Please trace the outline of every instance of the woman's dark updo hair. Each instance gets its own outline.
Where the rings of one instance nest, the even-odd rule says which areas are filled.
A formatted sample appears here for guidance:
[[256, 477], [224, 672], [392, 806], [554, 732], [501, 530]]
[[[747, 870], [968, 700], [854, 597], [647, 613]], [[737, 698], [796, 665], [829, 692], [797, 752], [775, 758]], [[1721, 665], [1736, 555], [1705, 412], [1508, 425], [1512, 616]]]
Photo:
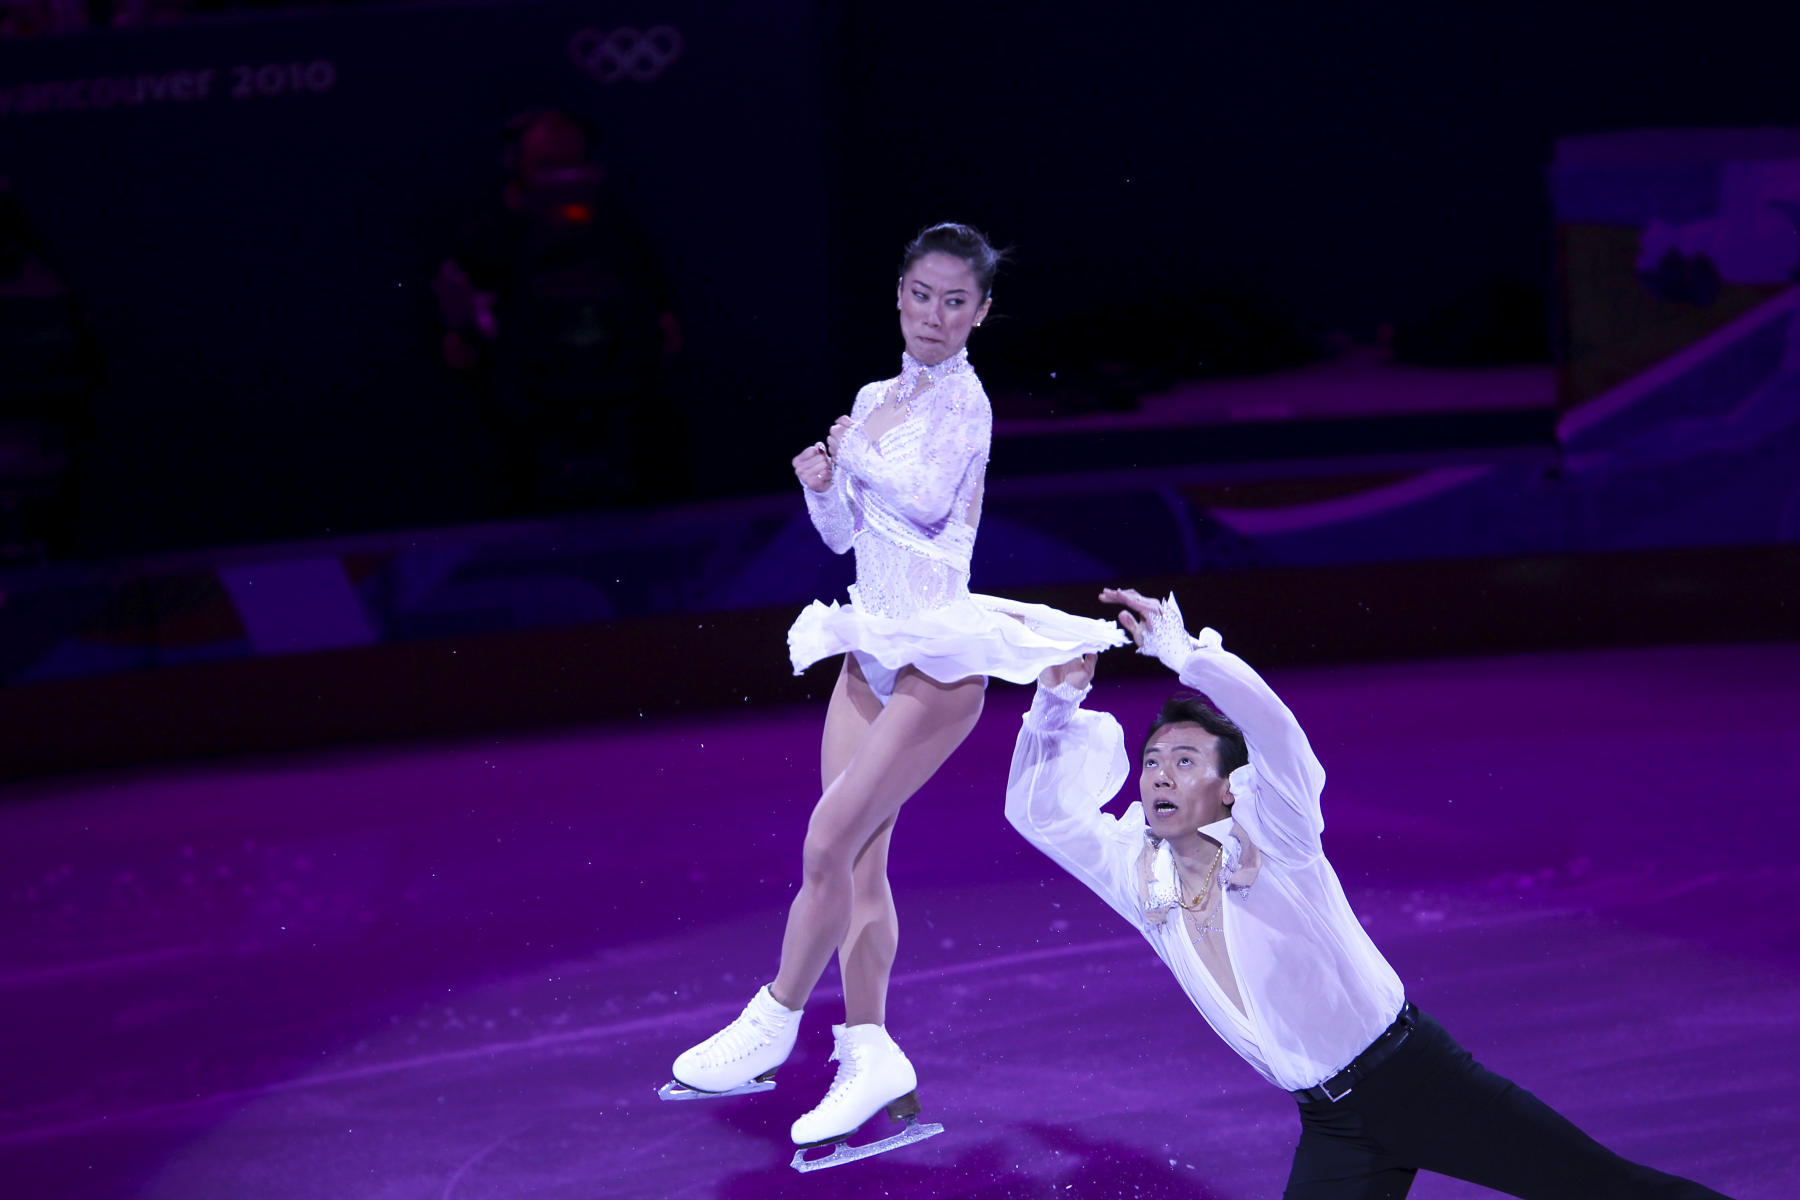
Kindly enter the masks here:
[[980, 231], [970, 226], [953, 222], [932, 225], [920, 231], [904, 250], [899, 272], [902, 277], [918, 260], [932, 253], [944, 253], [964, 260], [974, 275], [984, 300], [990, 295], [994, 278], [1006, 254], [994, 248]]

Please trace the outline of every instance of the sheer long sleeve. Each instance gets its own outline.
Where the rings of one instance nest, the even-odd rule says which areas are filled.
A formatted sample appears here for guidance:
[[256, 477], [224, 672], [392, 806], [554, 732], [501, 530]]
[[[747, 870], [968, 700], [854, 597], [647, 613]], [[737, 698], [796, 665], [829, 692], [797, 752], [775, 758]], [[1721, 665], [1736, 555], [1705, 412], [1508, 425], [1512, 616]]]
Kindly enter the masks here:
[[1082, 693], [1063, 685], [1051, 689], [1039, 686], [1016, 743], [1006, 791], [1006, 819], [1027, 839], [1135, 924], [1141, 918], [1135, 863], [1144, 838], [1142, 824], [1123, 821], [1100, 811], [1117, 793], [1130, 772], [1121, 728], [1111, 714], [1080, 709]]
[[1322, 852], [1323, 819], [1320, 799], [1326, 774], [1293, 712], [1243, 659], [1223, 649], [1221, 636], [1213, 629], [1203, 629], [1177, 672], [1182, 683], [1201, 692], [1243, 730], [1256, 778], [1252, 796], [1234, 806], [1233, 817], [1244, 824], [1259, 848], [1297, 863]]
[[[972, 377], [953, 378], [923, 394], [922, 399], [929, 399], [929, 408], [890, 430], [883, 436], [896, 442], [909, 436], [922, 436], [916, 453], [885, 455], [858, 424], [841, 440], [838, 462], [855, 476], [858, 482], [877, 492], [890, 508], [923, 527], [939, 526], [950, 515], [959, 489], [972, 468], [986, 465], [992, 434], [992, 411], [984, 391]], [[906, 427], [914, 421], [923, 421], [922, 434], [914, 434]]]
[[809, 516], [814, 526], [829, 549], [836, 554], [843, 554], [851, 548], [855, 529], [855, 518], [841, 477], [834, 472], [832, 485], [823, 492], [802, 485]]
[[[810, 519], [828, 548], [835, 554], [845, 554], [852, 546], [856, 524], [854, 507], [851, 502], [849, 488], [842, 471], [834, 464], [832, 485], [821, 493], [801, 484]], [[850, 414], [854, 421], [864, 420], [877, 401], [879, 386], [871, 384], [859, 389]]]

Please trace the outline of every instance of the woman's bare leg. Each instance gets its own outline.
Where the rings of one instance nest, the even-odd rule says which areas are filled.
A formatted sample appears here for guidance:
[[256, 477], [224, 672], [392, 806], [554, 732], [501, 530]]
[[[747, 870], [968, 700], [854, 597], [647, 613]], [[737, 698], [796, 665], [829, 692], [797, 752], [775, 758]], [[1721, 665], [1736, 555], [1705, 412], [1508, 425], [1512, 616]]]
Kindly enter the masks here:
[[889, 980], [896, 956], [899, 927], [897, 910], [887, 876], [887, 862], [895, 818], [888, 819], [857, 855], [852, 870], [853, 900], [849, 927], [837, 950], [845, 1001], [845, 1024], [885, 1024], [885, 1003]]
[[821, 796], [848, 765], [870, 728], [881, 714], [883, 707], [866, 680], [854, 656], [846, 653], [829, 703], [821, 746]]
[[[826, 787], [813, 812], [804, 846], [802, 886], [791, 908], [783, 941], [781, 967], [770, 993], [789, 1009], [802, 1007], [835, 950], [850, 934], [856, 898], [856, 860], [867, 848], [872, 854], [869, 871], [880, 870], [882, 902], [870, 909], [877, 925], [867, 943], [881, 963], [880, 910], [892, 911], [885, 884], [886, 839], [900, 806], [930, 778], [973, 728], [982, 708], [984, 685], [979, 676], [943, 685], [910, 667], [901, 671], [887, 706], [870, 723], [842, 770]], [[860, 1004], [869, 1000], [869, 984], [879, 980], [878, 992], [885, 992], [886, 967], [866, 973], [860, 947], [853, 946], [845, 981], [847, 992], [854, 987]], [[851, 704], [858, 698], [850, 664], [839, 678]], [[830, 729], [834, 712], [847, 724], [851, 717], [838, 709], [835, 689], [826, 739], [850, 729]], [[882, 846], [869, 845], [879, 834]]]
[[[884, 1023], [886, 990], [897, 948], [898, 920], [886, 869], [895, 817], [882, 825], [857, 854], [852, 870], [853, 902], [849, 929], [837, 950], [844, 991], [847, 1024]], [[882, 707], [866, 682], [854, 656], [847, 654], [828, 711], [821, 749], [821, 793], [843, 773]]]

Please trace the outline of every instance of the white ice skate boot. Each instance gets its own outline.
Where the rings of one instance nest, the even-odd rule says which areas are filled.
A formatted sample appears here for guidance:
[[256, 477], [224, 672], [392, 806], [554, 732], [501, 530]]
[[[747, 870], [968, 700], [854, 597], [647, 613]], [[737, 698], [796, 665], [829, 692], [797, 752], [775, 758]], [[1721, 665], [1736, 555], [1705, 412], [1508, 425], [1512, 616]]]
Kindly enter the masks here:
[[[880, 1024], [834, 1025], [835, 1048], [831, 1057], [840, 1063], [833, 1084], [820, 1104], [793, 1123], [791, 1138], [800, 1147], [790, 1165], [803, 1172], [837, 1165], [894, 1149], [943, 1132], [941, 1124], [918, 1125], [917, 1074], [911, 1063]], [[907, 1122], [904, 1131], [883, 1140], [853, 1147], [846, 1144], [849, 1137], [883, 1107], [891, 1118]], [[805, 1156], [806, 1149], [834, 1143], [831, 1155], [809, 1161]]]
[[708, 1098], [764, 1091], [774, 1088], [773, 1073], [789, 1057], [796, 1040], [802, 1011], [790, 1010], [776, 1001], [765, 984], [735, 1020], [718, 1033], [681, 1054], [673, 1063], [673, 1080], [657, 1092], [665, 1100]]

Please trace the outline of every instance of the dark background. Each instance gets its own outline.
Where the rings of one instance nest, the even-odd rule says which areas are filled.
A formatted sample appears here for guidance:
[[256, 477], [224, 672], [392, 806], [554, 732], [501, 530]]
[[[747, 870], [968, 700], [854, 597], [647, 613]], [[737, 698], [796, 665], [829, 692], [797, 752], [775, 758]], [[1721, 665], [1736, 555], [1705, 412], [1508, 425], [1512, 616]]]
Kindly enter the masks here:
[[[1378, 337], [1422, 362], [1547, 360], [1554, 351], [1553, 240], [1544, 176], [1557, 136], [1628, 128], [1800, 124], [1800, 91], [1791, 83], [1796, 17], [1779, 6], [1707, 5], [1703, 30], [1691, 6], [1519, 5], [1478, 13], [1410, 0], [1350, 11], [1334, 5], [1054, 7], [992, 2], [939, 11], [833, 4], [670, 3], [357, 6], [220, 15], [162, 28], [0, 42], [0, 83], [250, 62], [333, 60], [338, 82], [329, 95], [0, 118], [0, 166], [88, 316], [105, 368], [73, 555], [89, 557], [489, 519], [501, 508], [471, 466], [480, 440], [464, 384], [439, 361], [429, 279], [472, 209], [498, 186], [498, 133], [511, 113], [548, 103], [575, 110], [600, 130], [600, 155], [656, 245], [688, 336], [673, 375], [669, 454], [683, 460], [693, 496], [730, 496], [785, 488], [788, 457], [847, 405], [855, 385], [894, 369], [890, 290], [899, 245], [921, 224], [950, 217], [980, 224], [1014, 252], [977, 355], [1001, 416], [1129, 402], [1133, 390], [1178, 378], [1268, 369]], [[684, 56], [653, 84], [596, 88], [563, 54], [569, 28], [667, 24], [683, 29]]]
[[[963, 212], [1017, 248], [997, 311], [1016, 320], [1007, 360], [1049, 361], [1054, 346], [1085, 351], [1103, 330], [1112, 353], [1164, 359], [1191, 372], [1278, 363], [1336, 332], [1367, 340], [1389, 325], [1425, 358], [1548, 357], [1554, 244], [1544, 175], [1558, 136], [1631, 128], [1791, 124], [1800, 114], [1800, 93], [1787, 83], [1800, 17], [1777, 6], [1707, 5], [1702, 29], [1696, 5], [1520, 4], [1482, 12], [1408, 0], [1353, 9], [1333, 5], [1113, 6], [1070, 14], [1019, 4], [970, 4], [948, 30], [928, 29], [885, 6], [864, 6], [840, 20], [831, 86], [845, 100], [830, 133], [842, 156], [843, 262], [871, 274], [892, 256], [879, 230]], [[872, 321], [845, 336], [876, 357], [888, 332]], [[1293, 335], [1247, 346], [1245, 335], [1267, 328]], [[1476, 330], [1491, 334], [1490, 348], [1457, 349]]]

